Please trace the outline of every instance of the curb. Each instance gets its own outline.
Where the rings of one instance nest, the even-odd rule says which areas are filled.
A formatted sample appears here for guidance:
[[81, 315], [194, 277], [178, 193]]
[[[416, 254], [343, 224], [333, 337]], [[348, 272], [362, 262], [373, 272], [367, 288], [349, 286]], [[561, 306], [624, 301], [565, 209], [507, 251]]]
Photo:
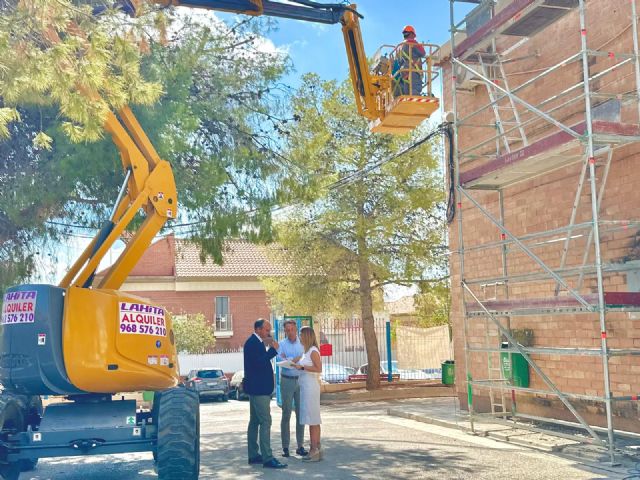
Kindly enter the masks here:
[[407, 412], [390, 408], [386, 411], [388, 415], [412, 420], [427, 424], [459, 430], [471, 435], [486, 437], [499, 441], [512, 444], [526, 447], [546, 452], [560, 452], [569, 444], [557, 445], [547, 445], [535, 440], [536, 433], [525, 430], [513, 430], [509, 427], [501, 425], [496, 425], [496, 427], [501, 427], [497, 430], [484, 430], [472, 432], [470, 427], [454, 422]]
[[470, 429], [455, 422], [448, 421], [432, 417], [409, 413], [404, 411], [396, 410], [391, 408], [386, 410], [389, 416], [393, 416], [412, 420], [417, 421], [423, 423], [430, 424], [447, 428], [461, 430], [468, 433], [472, 433]]
[[402, 399], [423, 398], [453, 397], [455, 392], [451, 387], [438, 385], [404, 388], [384, 389], [372, 391], [360, 390], [354, 390], [342, 392], [328, 393], [322, 393], [321, 398], [321, 404], [347, 403], [377, 401], [385, 401]]

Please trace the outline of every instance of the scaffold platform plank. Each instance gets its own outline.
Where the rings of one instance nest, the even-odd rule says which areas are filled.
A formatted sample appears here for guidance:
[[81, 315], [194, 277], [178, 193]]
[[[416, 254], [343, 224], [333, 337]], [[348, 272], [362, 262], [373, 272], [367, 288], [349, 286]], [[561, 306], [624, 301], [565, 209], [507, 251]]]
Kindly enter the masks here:
[[494, 17], [465, 39], [455, 48], [454, 57], [464, 59], [475, 51], [486, 48], [494, 37], [501, 34], [524, 37], [531, 36], [540, 31], [560, 18], [578, 5], [578, 0], [515, 0], [497, 13]]
[[[585, 306], [572, 296], [566, 296], [520, 299], [488, 300], [483, 302], [484, 307], [494, 316], [513, 316], [536, 315], [567, 313], [585, 313], [592, 312], [598, 308], [598, 294], [589, 294], [583, 296], [584, 300], [591, 305], [591, 309]], [[603, 292], [606, 310], [623, 311], [640, 311], [640, 292]], [[467, 316], [487, 316], [486, 311], [476, 302], [466, 304]]]
[[[500, 156], [484, 164], [460, 173], [460, 183], [467, 188], [480, 189], [500, 189], [554, 170], [579, 161], [584, 158], [584, 150], [581, 139], [572, 136], [564, 131], [560, 131], [539, 140], [525, 147]], [[620, 144], [640, 141], [640, 126], [633, 124], [627, 124], [605, 121], [593, 121], [593, 133], [596, 146], [601, 145]], [[570, 128], [577, 133], [584, 136], [587, 124], [583, 122]]]

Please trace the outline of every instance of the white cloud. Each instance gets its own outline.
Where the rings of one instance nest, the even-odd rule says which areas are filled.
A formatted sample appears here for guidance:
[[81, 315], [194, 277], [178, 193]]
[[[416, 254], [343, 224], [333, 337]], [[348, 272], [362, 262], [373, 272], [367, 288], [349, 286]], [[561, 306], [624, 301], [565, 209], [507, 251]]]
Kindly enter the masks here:
[[[91, 238], [87, 235], [72, 235], [52, 244], [46, 249], [36, 256], [35, 261], [36, 271], [31, 281], [52, 284], [58, 284], [76, 260], [91, 242]], [[106, 268], [115, 262], [126, 246], [119, 239], [106, 254], [99, 265], [98, 271]]]

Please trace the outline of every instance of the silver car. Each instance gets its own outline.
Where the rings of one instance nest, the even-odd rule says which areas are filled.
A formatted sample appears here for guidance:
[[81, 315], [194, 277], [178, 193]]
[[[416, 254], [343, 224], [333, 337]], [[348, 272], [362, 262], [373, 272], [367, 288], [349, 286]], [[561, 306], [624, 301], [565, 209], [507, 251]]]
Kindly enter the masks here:
[[322, 366], [322, 370], [321, 377], [323, 382], [330, 383], [347, 383], [351, 374], [355, 373], [355, 370], [338, 364], [326, 364]]
[[229, 397], [229, 381], [225, 376], [223, 370], [219, 368], [202, 368], [204, 369], [191, 370], [187, 378], [186, 383], [187, 387], [192, 389], [198, 392], [200, 398], [207, 397], [213, 397], [218, 398], [224, 401], [228, 401]]

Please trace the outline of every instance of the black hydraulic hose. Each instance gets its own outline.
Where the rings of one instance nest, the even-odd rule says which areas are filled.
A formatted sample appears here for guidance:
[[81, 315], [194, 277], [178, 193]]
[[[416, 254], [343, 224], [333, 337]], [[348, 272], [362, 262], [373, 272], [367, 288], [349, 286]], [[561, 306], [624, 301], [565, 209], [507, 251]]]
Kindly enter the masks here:
[[448, 141], [449, 152], [448, 159], [448, 191], [447, 204], [446, 219], [448, 224], [452, 223], [455, 217], [456, 210], [455, 197], [455, 178], [454, 151], [453, 132], [451, 124], [447, 124], [444, 130], [445, 135]]

